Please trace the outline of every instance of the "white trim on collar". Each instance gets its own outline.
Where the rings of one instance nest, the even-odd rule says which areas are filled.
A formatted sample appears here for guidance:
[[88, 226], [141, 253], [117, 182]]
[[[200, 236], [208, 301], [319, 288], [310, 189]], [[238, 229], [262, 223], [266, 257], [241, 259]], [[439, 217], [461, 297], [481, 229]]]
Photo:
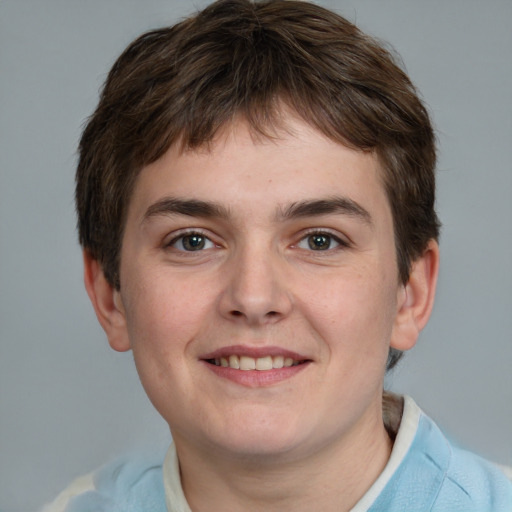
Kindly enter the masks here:
[[384, 489], [404, 459], [415, 437], [422, 412], [413, 399], [408, 396], [404, 396], [404, 409], [398, 432], [393, 447], [390, 458], [383, 471], [367, 492], [363, 496], [359, 502], [349, 512], [367, 512]]
[[184, 495], [181, 484], [179, 464], [175, 445], [173, 441], [167, 452], [163, 465], [163, 476], [166, 501], [166, 505], [168, 512], [192, 512]]
[[75, 480], [63, 491], [57, 496], [53, 502], [45, 506], [40, 512], [64, 512], [68, 505], [71, 499], [81, 494], [95, 489], [93, 478], [93, 472], [80, 477]]

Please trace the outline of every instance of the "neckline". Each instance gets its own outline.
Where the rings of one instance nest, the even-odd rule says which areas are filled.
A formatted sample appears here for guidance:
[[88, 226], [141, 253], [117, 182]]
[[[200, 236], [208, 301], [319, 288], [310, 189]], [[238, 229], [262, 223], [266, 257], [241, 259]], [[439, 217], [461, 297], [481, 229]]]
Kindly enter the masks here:
[[[384, 415], [386, 428], [391, 438], [395, 437], [391, 455], [384, 469], [377, 479], [350, 512], [366, 512], [372, 505], [384, 489], [404, 459], [415, 437], [421, 413], [420, 409], [411, 397], [406, 395], [402, 397], [397, 395], [385, 393], [384, 398]], [[163, 473], [166, 502], [168, 512], [192, 512], [185, 497], [181, 484], [179, 462], [175, 446], [172, 442], [165, 457], [163, 468]]]

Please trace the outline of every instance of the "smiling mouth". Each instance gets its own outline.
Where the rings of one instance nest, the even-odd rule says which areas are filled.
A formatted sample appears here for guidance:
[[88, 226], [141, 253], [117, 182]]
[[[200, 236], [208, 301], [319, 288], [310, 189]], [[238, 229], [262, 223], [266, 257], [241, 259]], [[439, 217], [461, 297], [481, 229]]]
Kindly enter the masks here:
[[266, 371], [296, 366], [306, 363], [309, 360], [297, 360], [289, 357], [279, 356], [267, 356], [255, 358], [247, 356], [230, 355], [229, 357], [223, 357], [204, 360], [208, 363], [216, 366], [246, 371], [253, 370]]

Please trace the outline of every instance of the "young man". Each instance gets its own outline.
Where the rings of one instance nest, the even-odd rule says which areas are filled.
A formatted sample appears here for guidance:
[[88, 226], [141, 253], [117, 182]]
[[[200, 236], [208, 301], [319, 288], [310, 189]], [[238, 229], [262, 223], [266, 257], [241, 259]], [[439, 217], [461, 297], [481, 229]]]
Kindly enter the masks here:
[[512, 485], [498, 468], [472, 454], [454, 448], [411, 399], [383, 393], [383, 376], [414, 343], [431, 313], [439, 264], [438, 222], [435, 210], [435, 141], [428, 115], [408, 78], [379, 45], [341, 17], [307, 2], [222, 0], [180, 24], [143, 35], [128, 47], [111, 70], [98, 106], [81, 139], [76, 193], [80, 240], [84, 250], [86, 288], [111, 345], [116, 351], [132, 350], [141, 381], [151, 401], [169, 425], [174, 441], [165, 458], [118, 461], [75, 483], [47, 510], [88, 511], [403, 511], [509, 511], [512, 507]]

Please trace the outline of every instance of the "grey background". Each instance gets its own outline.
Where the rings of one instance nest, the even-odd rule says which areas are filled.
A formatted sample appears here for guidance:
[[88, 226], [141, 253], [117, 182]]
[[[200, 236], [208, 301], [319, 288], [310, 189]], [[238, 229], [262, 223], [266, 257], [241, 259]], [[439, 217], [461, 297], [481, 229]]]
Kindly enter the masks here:
[[[97, 91], [116, 55], [141, 31], [170, 23], [206, 3], [171, 0], [0, 0], [0, 510], [15, 512], [35, 510], [64, 487], [73, 477], [88, 472], [113, 456], [138, 447], [167, 442], [167, 427], [153, 410], [139, 385], [130, 354], [115, 354], [108, 347], [83, 290], [80, 252], [75, 239], [72, 195], [76, 145], [83, 121], [96, 104]], [[435, 312], [419, 343], [390, 380], [392, 388], [411, 394], [456, 440], [491, 459], [512, 465], [512, 200], [512, 2], [508, 0], [334, 0], [322, 2], [357, 22], [363, 29], [394, 44], [431, 109], [440, 136], [439, 210], [443, 223], [441, 278]]]

